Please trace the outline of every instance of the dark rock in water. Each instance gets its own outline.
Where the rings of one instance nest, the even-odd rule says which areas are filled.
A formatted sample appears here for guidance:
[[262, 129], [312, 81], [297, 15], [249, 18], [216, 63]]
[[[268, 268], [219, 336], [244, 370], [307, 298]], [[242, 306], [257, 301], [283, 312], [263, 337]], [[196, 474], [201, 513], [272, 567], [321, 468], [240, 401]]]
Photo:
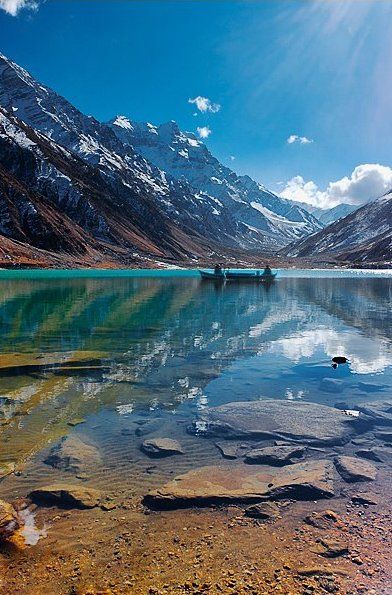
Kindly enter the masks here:
[[264, 503], [254, 504], [246, 508], [244, 512], [245, 516], [256, 519], [265, 520], [276, 520], [279, 516], [279, 509], [277, 505], [273, 503], [269, 502], [262, 502]]
[[0, 540], [6, 539], [12, 536], [20, 527], [20, 522], [16, 511], [12, 505], [0, 499]]
[[33, 502], [38, 504], [55, 505], [61, 508], [93, 508], [99, 505], [101, 496], [99, 491], [94, 489], [65, 483], [58, 483], [36, 489], [32, 491], [29, 495]]
[[153, 508], [176, 508], [195, 505], [206, 506], [219, 503], [252, 502], [290, 498], [301, 500], [309, 500], [334, 497], [334, 468], [332, 462], [325, 460], [296, 463], [278, 470], [272, 467], [257, 468], [243, 465], [229, 466], [209, 466], [196, 469], [177, 477], [173, 480], [159, 488], [148, 493], [143, 502]]
[[299, 459], [303, 457], [306, 451], [305, 447], [299, 446], [271, 446], [273, 447], [256, 448], [247, 453], [245, 457], [245, 462], [249, 464], [263, 464], [275, 466], [282, 466], [298, 462]]
[[82, 441], [78, 436], [71, 435], [61, 439], [59, 443], [54, 446], [44, 461], [46, 464], [55, 468], [76, 473], [84, 472], [88, 468], [101, 464], [101, 458], [97, 448]]
[[380, 500], [379, 497], [371, 492], [362, 492], [357, 494], [353, 495], [351, 499], [354, 504], [369, 505], [378, 505]]
[[310, 525], [320, 529], [326, 530], [343, 526], [342, 520], [338, 514], [331, 510], [326, 510], [319, 512], [313, 512], [309, 515], [305, 517], [305, 522]]
[[375, 480], [377, 472], [377, 468], [369, 462], [354, 457], [344, 456], [340, 456], [335, 459], [335, 465], [339, 473], [344, 480], [348, 482], [352, 482], [371, 481]]
[[347, 554], [349, 551], [349, 546], [347, 541], [343, 539], [331, 538], [323, 537], [318, 540], [321, 547], [319, 553], [323, 556], [330, 558], [335, 558]]
[[392, 401], [390, 398], [389, 400], [373, 401], [369, 403], [368, 402], [361, 404], [357, 405], [357, 409], [364, 414], [373, 420], [377, 425], [381, 425], [392, 426]]
[[378, 431], [376, 432], [375, 433], [375, 437], [379, 440], [381, 440], [389, 444], [390, 442], [392, 445], [392, 431]]
[[188, 429], [192, 433], [229, 439], [238, 439], [255, 440], [270, 439], [291, 440], [314, 445], [335, 445], [344, 444], [349, 441], [356, 431], [364, 431], [362, 419], [349, 416], [334, 408], [314, 403], [267, 399], [252, 402], [236, 402], [205, 410], [201, 416], [200, 420], [194, 422]]
[[177, 454], [184, 454], [181, 445], [175, 440], [167, 438], [155, 438], [153, 439], [145, 440], [140, 447], [142, 451], [146, 454], [151, 457], [158, 458], [165, 457]]
[[344, 356], [335, 356], [333, 357], [332, 358], [332, 362], [336, 363], [337, 364], [344, 364], [348, 362], [348, 359]]
[[331, 393], [341, 393], [344, 389], [344, 382], [341, 380], [333, 378], [323, 378], [320, 383], [320, 390]]

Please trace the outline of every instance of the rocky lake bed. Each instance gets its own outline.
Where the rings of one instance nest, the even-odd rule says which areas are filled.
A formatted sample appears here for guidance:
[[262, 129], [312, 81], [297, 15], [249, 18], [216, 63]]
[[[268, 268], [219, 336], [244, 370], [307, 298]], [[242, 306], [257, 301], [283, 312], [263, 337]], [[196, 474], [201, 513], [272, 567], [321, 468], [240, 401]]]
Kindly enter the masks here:
[[[391, 526], [392, 403], [386, 399], [356, 406], [356, 413], [313, 403], [266, 399], [252, 402], [236, 402], [205, 409], [191, 424], [144, 419], [128, 422], [124, 435], [142, 459], [150, 488], [128, 490], [139, 477], [119, 477], [117, 490], [111, 485], [109, 469], [107, 480], [93, 481], [99, 469], [105, 468], [105, 455], [84, 433], [82, 423], [37, 456], [37, 464], [46, 469], [50, 481], [22, 494], [24, 479], [29, 473], [29, 466], [2, 479], [18, 497], [0, 501], [2, 592], [44, 593], [58, 572], [62, 573], [58, 593], [294, 593], [390, 593], [392, 570], [390, 562]], [[22, 512], [27, 509], [33, 514], [37, 527], [46, 527], [46, 533], [33, 547], [25, 544]], [[197, 466], [197, 445], [206, 448], [212, 461]], [[183, 472], [177, 474], [178, 462], [190, 456]]]

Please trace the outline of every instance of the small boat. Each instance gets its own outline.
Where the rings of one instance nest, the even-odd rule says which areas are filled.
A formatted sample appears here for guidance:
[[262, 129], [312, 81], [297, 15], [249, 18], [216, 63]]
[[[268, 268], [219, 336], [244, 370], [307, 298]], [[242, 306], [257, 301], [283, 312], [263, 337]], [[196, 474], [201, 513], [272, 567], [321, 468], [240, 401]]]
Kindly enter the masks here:
[[226, 272], [226, 277], [227, 281], [241, 281], [246, 282], [265, 283], [269, 283], [273, 282], [277, 274], [275, 273], [264, 275], [258, 272], [239, 272]]
[[226, 276], [224, 271], [221, 272], [223, 273], [217, 274], [211, 271], [199, 270], [200, 275], [203, 280], [210, 280], [223, 282], [226, 280]]
[[254, 282], [261, 283], [269, 283], [273, 281], [276, 277], [276, 273], [264, 275], [259, 272], [239, 271], [233, 271], [227, 270], [222, 272], [218, 274], [212, 271], [200, 270], [199, 271], [202, 279], [206, 280], [221, 281], [219, 282], [230, 281]]

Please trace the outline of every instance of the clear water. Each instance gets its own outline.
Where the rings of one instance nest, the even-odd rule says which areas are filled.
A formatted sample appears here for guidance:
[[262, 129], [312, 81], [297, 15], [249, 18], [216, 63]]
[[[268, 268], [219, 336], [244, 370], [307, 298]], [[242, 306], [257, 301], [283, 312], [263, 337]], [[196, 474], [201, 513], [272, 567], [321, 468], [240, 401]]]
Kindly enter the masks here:
[[[389, 271], [282, 271], [273, 286], [230, 284], [221, 286], [201, 281], [194, 271], [0, 271], [0, 465], [14, 463], [22, 473], [6, 477], [0, 484], [0, 492], [23, 496], [33, 483], [57, 479], [58, 472], [43, 463], [45, 451], [62, 436], [73, 433], [93, 441], [104, 455], [104, 465], [87, 479], [93, 483], [113, 486], [114, 478], [122, 474], [137, 492], [137, 485], [158, 483], [167, 475], [219, 457], [215, 447], [186, 434], [186, 426], [203, 408], [227, 402], [263, 398], [300, 399], [332, 404], [344, 401], [348, 405], [392, 394], [392, 277]], [[176, 436], [189, 449], [189, 456], [160, 462], [156, 477], [139, 449], [141, 439], [134, 432], [148, 420], [156, 420], [150, 436]], [[324, 378], [343, 380], [338, 393], [326, 390]], [[331, 368], [331, 358], [336, 355], [346, 355], [350, 364]]]

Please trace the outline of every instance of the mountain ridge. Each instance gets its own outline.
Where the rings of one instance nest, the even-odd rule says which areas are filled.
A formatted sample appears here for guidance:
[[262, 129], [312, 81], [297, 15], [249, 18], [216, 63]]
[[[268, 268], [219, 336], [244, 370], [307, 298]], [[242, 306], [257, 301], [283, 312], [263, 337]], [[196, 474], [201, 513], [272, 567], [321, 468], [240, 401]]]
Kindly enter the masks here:
[[310, 258], [334, 258], [339, 261], [355, 262], [360, 264], [370, 262], [392, 262], [392, 190], [377, 199], [363, 205], [345, 217], [334, 222], [319, 232], [292, 244], [281, 251], [282, 254], [291, 257]]

